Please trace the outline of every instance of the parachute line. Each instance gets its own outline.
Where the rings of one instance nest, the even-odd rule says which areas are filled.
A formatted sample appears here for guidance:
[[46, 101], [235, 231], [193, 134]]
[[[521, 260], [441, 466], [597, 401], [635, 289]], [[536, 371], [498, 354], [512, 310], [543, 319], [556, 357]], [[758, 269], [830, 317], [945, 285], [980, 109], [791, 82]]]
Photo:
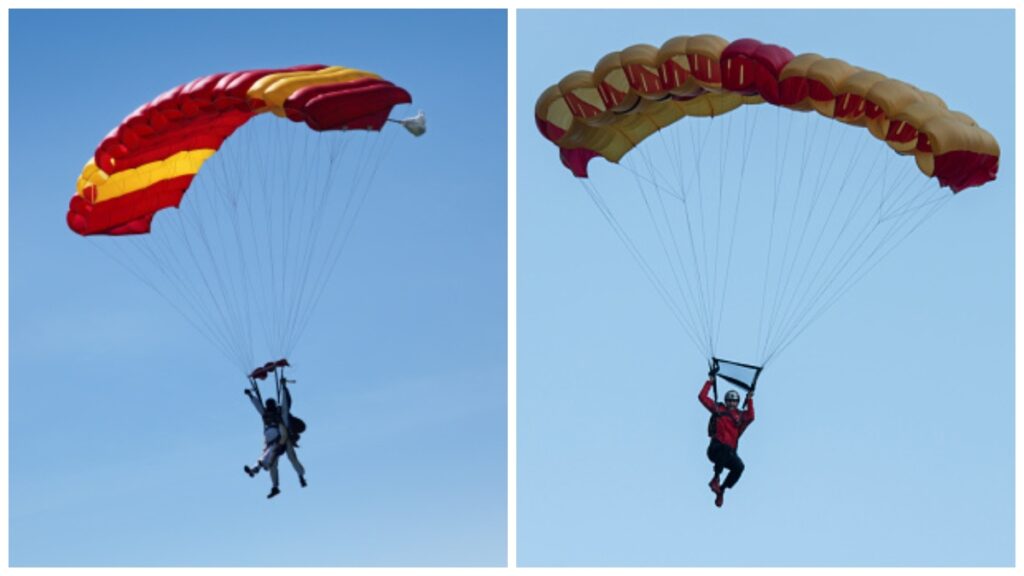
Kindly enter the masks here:
[[248, 373], [258, 356], [289, 356], [312, 319], [367, 198], [371, 185], [397, 130], [382, 134], [366, 131], [316, 133], [305, 126], [257, 116], [224, 144], [220, 152], [208, 159], [183, 198], [180, 208], [161, 211], [154, 217], [151, 234], [120, 237], [95, 236], [96, 244], [160, 295], [239, 369]]
[[[774, 126], [761, 127], [757, 106], [751, 106], [723, 118], [695, 118], [659, 131], [651, 140], [661, 144], [635, 147], [618, 165], [633, 184], [602, 195], [592, 179], [580, 179], [584, 189], [689, 338], [707, 358], [717, 357], [720, 348], [730, 356], [747, 358], [764, 367], [802, 333], [951, 195], [942, 193], [934, 182], [917, 178], [913, 163], [870, 141], [870, 136], [813, 115], [776, 108]], [[729, 296], [736, 275], [747, 285], [761, 286], [760, 298], [737, 301]], [[770, 146], [773, 156], [759, 152], [762, 161], [755, 166], [766, 175], [751, 175], [752, 155]], [[749, 337], [756, 353], [738, 351], [737, 335]], [[750, 329], [756, 316], [757, 332]]]

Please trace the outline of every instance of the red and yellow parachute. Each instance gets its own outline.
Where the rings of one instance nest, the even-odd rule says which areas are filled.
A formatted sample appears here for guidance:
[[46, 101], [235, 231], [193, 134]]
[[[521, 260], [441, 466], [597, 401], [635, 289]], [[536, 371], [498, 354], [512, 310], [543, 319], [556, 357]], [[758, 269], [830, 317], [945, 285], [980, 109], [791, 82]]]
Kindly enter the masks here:
[[219, 148], [225, 139], [255, 115], [268, 111], [296, 122], [304, 122], [314, 130], [380, 130], [394, 105], [412, 102], [409, 93], [373, 73], [335, 66], [308, 65], [282, 69], [251, 70], [205, 76], [168, 91], [129, 115], [103, 139], [77, 179], [77, 193], [72, 197], [66, 221], [71, 229], [82, 235], [102, 234], [117, 235], [148, 233], [154, 213], [171, 206], [177, 207], [199, 169]]
[[652, 133], [687, 116], [718, 116], [744, 105], [765, 102], [798, 111], [816, 110], [819, 114], [849, 124], [865, 127], [899, 154], [913, 154], [921, 171], [955, 192], [993, 180], [998, 170], [999, 146], [995, 139], [965, 114], [948, 109], [940, 97], [901, 81], [833, 59], [810, 53], [797, 56], [785, 48], [746, 38], [731, 42], [713, 35], [676, 36], [659, 47], [636, 45], [604, 56], [592, 71], [573, 72], [540, 95], [534, 111], [540, 132], [559, 147], [563, 163], [578, 177], [586, 177], [588, 160], [599, 155], [614, 163]]

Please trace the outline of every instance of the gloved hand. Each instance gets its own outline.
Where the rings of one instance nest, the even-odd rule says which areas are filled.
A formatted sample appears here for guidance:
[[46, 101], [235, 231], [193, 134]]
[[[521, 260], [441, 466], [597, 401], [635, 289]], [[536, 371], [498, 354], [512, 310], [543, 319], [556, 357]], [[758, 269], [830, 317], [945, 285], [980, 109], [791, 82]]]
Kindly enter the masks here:
[[252, 395], [252, 390], [250, 389], [244, 389], [244, 391], [243, 391], [245, 395], [251, 397]]

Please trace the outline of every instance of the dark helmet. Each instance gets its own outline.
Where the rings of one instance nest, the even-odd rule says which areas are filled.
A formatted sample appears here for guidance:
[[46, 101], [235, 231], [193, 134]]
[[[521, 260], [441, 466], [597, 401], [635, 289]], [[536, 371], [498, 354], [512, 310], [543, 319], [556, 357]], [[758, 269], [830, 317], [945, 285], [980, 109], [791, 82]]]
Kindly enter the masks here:
[[740, 398], [739, 393], [734, 390], [728, 390], [725, 395], [725, 401], [727, 402], [732, 401], [739, 402]]
[[265, 407], [269, 410], [273, 410], [277, 408], [277, 404], [275, 400], [271, 398], [267, 398], [265, 402]]

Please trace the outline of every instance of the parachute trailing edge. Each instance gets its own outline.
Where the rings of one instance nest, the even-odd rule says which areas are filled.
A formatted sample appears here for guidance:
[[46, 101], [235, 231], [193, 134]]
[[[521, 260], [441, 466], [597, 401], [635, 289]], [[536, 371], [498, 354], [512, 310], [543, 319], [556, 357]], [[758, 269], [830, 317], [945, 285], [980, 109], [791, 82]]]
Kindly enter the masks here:
[[864, 127], [899, 154], [914, 156], [921, 172], [956, 192], [991, 181], [997, 176], [1000, 151], [996, 139], [965, 114], [949, 110], [940, 97], [901, 81], [816, 54], [795, 55], [785, 48], [748, 38], [729, 42], [715, 35], [673, 37], [660, 47], [637, 45], [604, 56], [592, 71], [573, 72], [545, 91], [536, 102], [535, 119], [541, 134], [559, 147], [562, 163], [578, 177], [587, 177], [588, 161], [598, 156], [615, 163], [652, 133], [687, 116], [721, 116], [745, 104], [767, 103], [799, 111], [812, 111], [848, 124]]
[[93, 156], [82, 170], [67, 216], [68, 226], [80, 235], [125, 235], [148, 233], [153, 215], [164, 208], [177, 207], [203, 162], [217, 152], [224, 140], [255, 115], [268, 112], [295, 122], [305, 122], [312, 130], [380, 130], [394, 105], [412, 102], [408, 92], [372, 73], [334, 66], [308, 65], [282, 69], [251, 70], [205, 76], [169, 90], [129, 115], [101, 141]]

